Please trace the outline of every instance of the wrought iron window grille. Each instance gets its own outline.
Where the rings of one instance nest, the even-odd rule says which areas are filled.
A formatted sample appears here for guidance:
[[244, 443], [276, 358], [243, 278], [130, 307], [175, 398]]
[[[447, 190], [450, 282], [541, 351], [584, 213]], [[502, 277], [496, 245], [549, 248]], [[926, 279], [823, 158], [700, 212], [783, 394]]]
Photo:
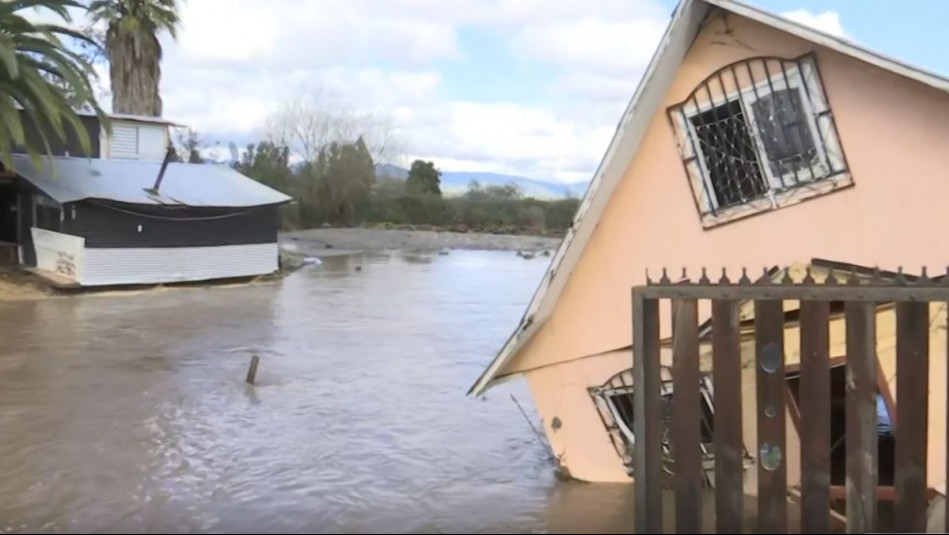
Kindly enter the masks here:
[[701, 82], [686, 99], [667, 110], [679, 147], [680, 154], [701, 216], [714, 218], [726, 214], [774, 209], [852, 183], [832, 112], [825, 94], [815, 54], [811, 53], [794, 59], [763, 57], [750, 58], [726, 65]]

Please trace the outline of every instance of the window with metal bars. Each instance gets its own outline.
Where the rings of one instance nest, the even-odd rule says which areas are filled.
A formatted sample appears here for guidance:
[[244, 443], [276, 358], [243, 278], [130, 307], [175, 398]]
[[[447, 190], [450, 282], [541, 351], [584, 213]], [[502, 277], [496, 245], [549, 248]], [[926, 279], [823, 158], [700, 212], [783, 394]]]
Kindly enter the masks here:
[[[604, 385], [590, 390], [604, 423], [609, 431], [618, 454], [623, 458], [628, 470], [632, 470], [632, 450], [635, 445], [633, 401], [635, 393], [632, 384], [632, 369], [628, 369], [613, 377]], [[714, 412], [713, 393], [711, 379], [706, 375], [701, 380], [700, 388], [701, 410], [700, 421], [701, 451], [706, 471], [709, 475], [714, 466]], [[670, 428], [672, 412], [673, 388], [670, 369], [663, 369], [665, 377], [661, 385], [662, 419], [661, 429], [663, 450], [667, 456], [671, 455]]]
[[715, 223], [722, 217], [743, 212], [773, 209], [851, 183], [842, 149], [838, 139], [833, 116], [824, 93], [814, 54], [790, 60], [770, 57], [751, 58], [728, 65], [706, 79], [683, 101], [668, 110], [685, 168], [696, 197], [696, 204], [705, 223]]

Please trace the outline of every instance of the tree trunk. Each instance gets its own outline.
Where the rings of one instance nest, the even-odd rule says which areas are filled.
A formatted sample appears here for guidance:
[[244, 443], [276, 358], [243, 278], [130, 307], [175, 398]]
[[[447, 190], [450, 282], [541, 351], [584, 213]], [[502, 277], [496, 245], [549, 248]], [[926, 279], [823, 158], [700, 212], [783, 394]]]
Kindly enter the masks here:
[[110, 63], [110, 74], [113, 98], [113, 113], [158, 117], [162, 116], [162, 101], [159, 93], [161, 72], [160, 65], [162, 52], [160, 44], [155, 33], [142, 31], [137, 35], [133, 32], [123, 30], [118, 23], [113, 23], [109, 28], [106, 45]]

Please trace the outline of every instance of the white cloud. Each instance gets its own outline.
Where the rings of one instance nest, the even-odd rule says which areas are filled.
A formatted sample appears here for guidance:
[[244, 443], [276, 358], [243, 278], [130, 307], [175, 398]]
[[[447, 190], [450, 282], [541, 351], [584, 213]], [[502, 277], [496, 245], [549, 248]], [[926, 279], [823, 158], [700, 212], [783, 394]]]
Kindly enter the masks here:
[[666, 26], [665, 22], [659, 19], [648, 18], [636, 20], [610, 21], [589, 16], [573, 20], [562, 20], [530, 26], [521, 31], [512, 42], [512, 49], [515, 53], [534, 57], [555, 65], [581, 69], [599, 74], [627, 75], [645, 67], [650, 59]]
[[794, 21], [811, 27], [838, 37], [847, 37], [840, 20], [839, 14], [834, 11], [827, 11], [817, 14], [811, 12], [805, 9], [799, 9], [780, 14], [784, 17]]
[[668, 23], [669, 12], [657, 3], [644, 1], [628, 2], [597, 2], [599, 9], [587, 9], [590, 2], [572, 2], [569, 9], [565, 4], [558, 15], [527, 25], [516, 33], [511, 42], [511, 52], [517, 56], [542, 62], [555, 70], [555, 91], [559, 118], [573, 123], [584, 141], [576, 144], [582, 152], [568, 162], [560, 161], [557, 174], [564, 179], [582, 180], [590, 177], [607, 147], [616, 123], [653, 55]]
[[435, 98], [441, 75], [433, 71], [394, 71], [375, 68], [352, 69], [340, 67], [318, 71], [298, 70], [288, 73], [267, 69], [199, 69], [170, 65], [164, 73], [163, 84], [164, 114], [171, 119], [189, 123], [197, 129], [212, 132], [219, 136], [240, 138], [262, 136], [265, 119], [283, 103], [300, 97], [319, 98], [333, 108], [349, 108], [354, 112], [381, 110], [391, 111], [406, 107], [421, 106]]
[[364, 61], [380, 58], [399, 65], [422, 66], [433, 60], [455, 56], [457, 52], [455, 27], [448, 23], [410, 17], [395, 10], [384, 14], [379, 4], [365, 1], [335, 0], [195, 0], [182, 4], [181, 54], [197, 65], [254, 66], [280, 70], [334, 66], [351, 61]]
[[[355, 111], [384, 110], [391, 118], [410, 156], [432, 158], [447, 168], [516, 173], [573, 180], [589, 178], [613, 131], [599, 120], [613, 124], [664, 27], [650, 0], [591, 0], [582, 5], [572, 0], [459, 0], [450, 4], [428, 0], [371, 1], [367, 0], [325, 0], [319, 3], [300, 0], [193, 0], [184, 5], [179, 42], [164, 39], [166, 51], [162, 87], [166, 117], [193, 125], [208, 142], [245, 144], [263, 136], [265, 118], [283, 102], [317, 90], [336, 98], [338, 103], [348, 103]], [[433, 60], [456, 60], [465, 54], [458, 46], [457, 33], [460, 26], [485, 26], [510, 40], [515, 57], [550, 65], [558, 79], [554, 91], [597, 101], [602, 112], [594, 115], [573, 113], [573, 106], [543, 106], [512, 103], [457, 102], [444, 92], [442, 74], [430, 65]], [[389, 67], [377, 66], [382, 59]]]
[[457, 102], [421, 111], [408, 118], [414, 124], [425, 125], [414, 128], [410, 149], [413, 154], [433, 160], [447, 169], [471, 171], [487, 171], [524, 174], [531, 176], [571, 181], [589, 178], [590, 169], [595, 167], [612, 134], [612, 129], [576, 122], [562, 117], [554, 110], [538, 106]]
[[[195, 127], [205, 140], [225, 154], [231, 140], [239, 146], [262, 139], [265, 120], [282, 102], [317, 92], [356, 112], [383, 110], [390, 118], [410, 157], [433, 159], [447, 170], [493, 171], [564, 180], [588, 180], [607, 147], [618, 120], [669, 22], [669, 6], [653, 0], [324, 0], [191, 0], [182, 3], [182, 25], [177, 44], [165, 37], [162, 86], [166, 117]], [[491, 47], [507, 56], [492, 58], [495, 62], [518, 61], [540, 71], [546, 82], [535, 82], [545, 93], [522, 103], [506, 99], [481, 102], [449, 92], [457, 88], [442, 67], [451, 64], [453, 74], [468, 67], [465, 63], [488, 36], [495, 41]], [[844, 34], [838, 13], [795, 10], [783, 15], [838, 35]], [[480, 84], [493, 84], [495, 74], [485, 70], [472, 78]], [[108, 86], [107, 68], [100, 68], [104, 85]], [[476, 31], [482, 42], [470, 38]]]

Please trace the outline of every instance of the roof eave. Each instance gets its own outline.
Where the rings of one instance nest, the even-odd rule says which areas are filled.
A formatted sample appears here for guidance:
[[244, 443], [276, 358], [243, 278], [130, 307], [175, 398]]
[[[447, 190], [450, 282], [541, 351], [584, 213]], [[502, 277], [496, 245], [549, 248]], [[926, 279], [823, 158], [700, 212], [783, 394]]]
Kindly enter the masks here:
[[777, 29], [864, 62], [943, 91], [949, 91], [949, 78], [907, 63], [855, 43], [847, 39], [826, 33], [804, 24], [769, 12], [736, 0], [697, 0]]
[[[584, 246], [599, 217], [589, 218], [588, 213], [597, 212], [598, 204], [606, 204], [599, 189], [605, 185], [612, 189], [618, 181], [614, 175], [621, 175], [625, 170], [626, 164], [617, 166], [617, 152], [623, 149], [635, 152], [645, 128], [649, 124], [652, 114], [639, 112], [645, 102], [657, 107], [672, 76], [661, 71], [678, 64], [681, 58], [669, 53], [670, 48], [677, 46], [682, 57], [696, 35], [700, 23], [708, 11], [708, 6], [701, 0], [682, 0], [673, 13], [664, 34], [634, 94], [630, 100], [605, 154], [585, 194], [572, 225], [553, 258], [517, 329], [469, 391], [469, 396], [480, 396], [494, 385], [498, 376], [547, 318], [552, 309], [550, 295], [558, 295], [582, 251], [572, 246], [578, 240]], [[661, 74], [666, 74], [663, 84], [657, 86], [656, 79]], [[628, 162], [634, 154], [630, 154], [618, 160]], [[610, 175], [615, 180], [605, 181], [605, 175]], [[560, 270], [561, 266], [567, 266], [566, 273]]]

